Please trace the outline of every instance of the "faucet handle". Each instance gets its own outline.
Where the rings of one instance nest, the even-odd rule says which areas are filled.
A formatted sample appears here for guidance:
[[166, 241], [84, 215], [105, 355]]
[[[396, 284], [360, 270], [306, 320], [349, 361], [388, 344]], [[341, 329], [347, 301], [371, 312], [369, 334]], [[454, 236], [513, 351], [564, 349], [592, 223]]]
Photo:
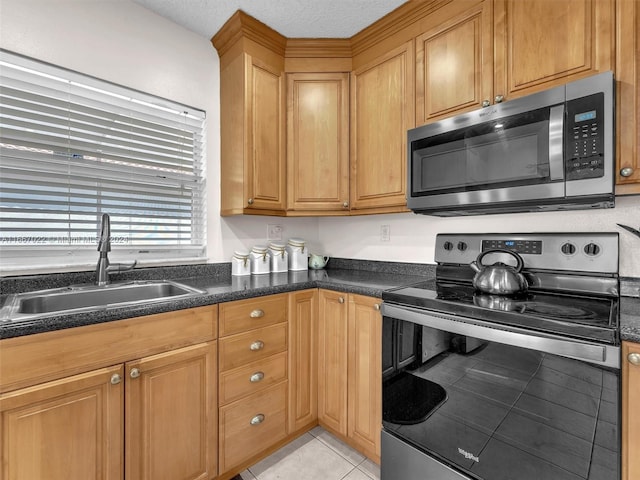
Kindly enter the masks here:
[[116, 273], [123, 272], [131, 270], [136, 266], [137, 262], [137, 260], [132, 261], [134, 262], [128, 263], [110, 263], [107, 268], [107, 272], [112, 273]]

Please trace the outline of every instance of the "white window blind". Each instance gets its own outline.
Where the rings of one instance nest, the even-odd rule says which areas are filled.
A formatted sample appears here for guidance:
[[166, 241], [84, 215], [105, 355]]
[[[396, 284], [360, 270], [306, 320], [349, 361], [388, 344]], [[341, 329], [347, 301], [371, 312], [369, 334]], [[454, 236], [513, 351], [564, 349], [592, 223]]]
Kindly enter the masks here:
[[94, 258], [100, 218], [103, 213], [110, 213], [112, 250], [121, 249], [131, 255], [148, 259], [200, 257], [204, 254], [204, 112], [93, 78], [0, 50], [0, 246], [3, 259], [9, 257], [14, 263], [33, 256], [47, 258], [76, 258], [83, 263], [81, 251], [91, 251]]

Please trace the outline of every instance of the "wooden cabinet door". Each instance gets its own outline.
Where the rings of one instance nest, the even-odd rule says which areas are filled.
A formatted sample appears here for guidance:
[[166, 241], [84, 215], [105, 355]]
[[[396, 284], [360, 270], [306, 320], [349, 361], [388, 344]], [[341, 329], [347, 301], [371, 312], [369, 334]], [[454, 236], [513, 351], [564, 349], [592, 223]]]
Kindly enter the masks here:
[[637, 407], [640, 402], [640, 365], [635, 365], [630, 362], [629, 355], [635, 355], [640, 356], [640, 345], [623, 341], [622, 360], [622, 412], [623, 432], [622, 447], [623, 453], [622, 480], [632, 480], [640, 478], [640, 411]]
[[319, 290], [319, 315], [318, 352], [318, 418], [320, 422], [343, 436], [347, 436], [347, 370], [348, 332], [347, 317], [348, 313], [347, 294], [339, 292]]
[[245, 55], [245, 72], [246, 104], [245, 187], [248, 209], [285, 210], [285, 162], [284, 139], [284, 74], [268, 64], [250, 55]]
[[614, 69], [614, 22], [615, 16], [613, 0], [526, 0], [496, 0], [494, 7], [495, 29], [495, 94], [504, 96], [506, 100], [531, 93], [596, 73]]
[[492, 1], [485, 1], [476, 4], [451, 18], [416, 38], [416, 124], [421, 125], [439, 118], [481, 107], [483, 100], [491, 101], [493, 97], [493, 32]]
[[640, 3], [636, 0], [618, 0], [616, 5], [617, 37], [616, 76], [617, 116], [617, 157], [616, 194], [640, 194], [640, 52]]
[[217, 447], [216, 362], [216, 342], [191, 346], [130, 362], [125, 365], [126, 385], [126, 479], [153, 480], [163, 478], [175, 480], [209, 480], [217, 475], [216, 456]]
[[349, 191], [349, 73], [292, 73], [287, 76], [287, 209], [297, 211], [348, 211]]
[[123, 370], [122, 365], [101, 369], [22, 389], [0, 396], [0, 417], [2, 468], [0, 477], [5, 480], [123, 480]]
[[406, 133], [415, 123], [414, 80], [414, 52], [412, 40], [352, 72], [351, 81], [351, 164], [350, 187], [351, 210], [381, 209], [381, 211], [406, 211]]
[[382, 379], [381, 351], [382, 347], [382, 320], [379, 309], [380, 299], [358, 295], [349, 294], [349, 303], [348, 334], [349, 342], [348, 369], [348, 437], [369, 457], [379, 462], [380, 456], [380, 434], [382, 426], [382, 395], [381, 391]]
[[317, 377], [318, 365], [317, 361], [318, 297], [317, 289], [294, 292], [289, 295], [289, 392], [289, 432], [295, 432], [317, 420]]

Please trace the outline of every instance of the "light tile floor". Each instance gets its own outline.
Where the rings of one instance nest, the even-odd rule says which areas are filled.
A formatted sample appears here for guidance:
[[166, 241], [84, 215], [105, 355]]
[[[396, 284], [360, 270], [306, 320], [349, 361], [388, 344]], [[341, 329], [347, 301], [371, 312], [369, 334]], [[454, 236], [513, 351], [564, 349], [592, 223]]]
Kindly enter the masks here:
[[270, 456], [241, 473], [242, 480], [380, 480], [379, 466], [339, 440], [321, 427], [317, 427], [282, 448]]

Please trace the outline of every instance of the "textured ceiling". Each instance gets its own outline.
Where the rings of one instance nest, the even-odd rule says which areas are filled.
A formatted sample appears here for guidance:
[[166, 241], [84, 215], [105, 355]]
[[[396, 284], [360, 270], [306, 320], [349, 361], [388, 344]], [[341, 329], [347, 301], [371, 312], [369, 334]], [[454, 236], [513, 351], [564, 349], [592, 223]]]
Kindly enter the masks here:
[[402, 4], [407, 0], [132, 0], [136, 3], [192, 31], [210, 39], [235, 12], [240, 9], [269, 26], [287, 38], [349, 38]]

